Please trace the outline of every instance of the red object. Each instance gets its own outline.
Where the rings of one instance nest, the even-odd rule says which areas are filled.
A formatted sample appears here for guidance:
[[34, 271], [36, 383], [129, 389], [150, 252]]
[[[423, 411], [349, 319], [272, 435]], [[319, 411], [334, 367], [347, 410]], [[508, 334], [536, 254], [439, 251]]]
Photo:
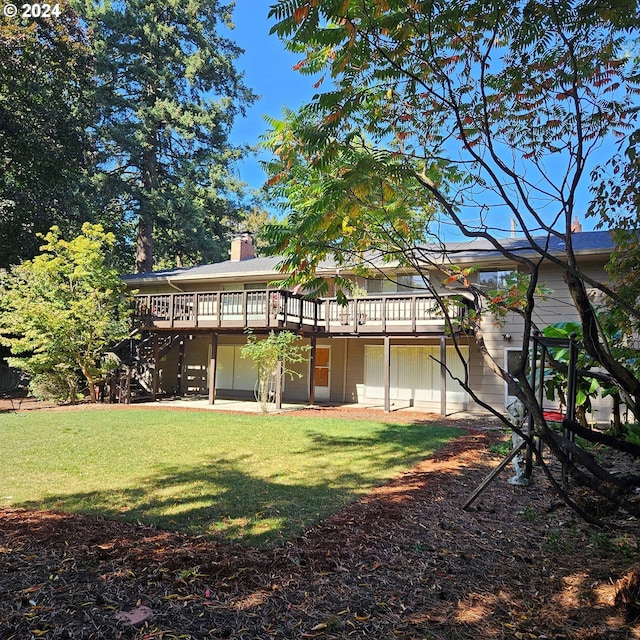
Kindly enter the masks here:
[[543, 414], [546, 420], [556, 422], [562, 422], [565, 417], [563, 413], [559, 411], [555, 411], [544, 411]]

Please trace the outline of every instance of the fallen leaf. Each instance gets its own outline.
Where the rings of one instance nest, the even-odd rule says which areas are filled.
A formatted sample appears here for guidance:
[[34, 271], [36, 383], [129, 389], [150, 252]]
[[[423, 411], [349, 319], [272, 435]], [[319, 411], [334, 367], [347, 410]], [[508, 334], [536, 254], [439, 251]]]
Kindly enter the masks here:
[[127, 612], [119, 611], [115, 614], [115, 618], [119, 621], [123, 622], [132, 626], [135, 626], [143, 623], [149, 620], [153, 617], [153, 612], [149, 607], [143, 606], [138, 606]]

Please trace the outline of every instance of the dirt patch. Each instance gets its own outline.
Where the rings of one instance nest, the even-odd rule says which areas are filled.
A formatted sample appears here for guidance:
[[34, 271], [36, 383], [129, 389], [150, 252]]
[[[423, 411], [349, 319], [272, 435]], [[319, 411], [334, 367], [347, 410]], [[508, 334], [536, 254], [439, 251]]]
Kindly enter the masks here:
[[[427, 460], [283, 546], [260, 550], [91, 517], [7, 509], [0, 511], [0, 638], [22, 640], [35, 637], [86, 639], [322, 638], [467, 640], [489, 638], [602, 640], [640, 638], [639, 625], [614, 607], [614, 582], [626, 574], [637, 557], [638, 521], [624, 521], [625, 528], [614, 532], [597, 531], [581, 522], [552, 497], [539, 469], [528, 489], [508, 486], [509, 468], [465, 513], [460, 506], [499, 459], [488, 448], [499, 436], [474, 420], [453, 425], [475, 427]], [[154, 616], [132, 627], [119, 613], [148, 608]]]

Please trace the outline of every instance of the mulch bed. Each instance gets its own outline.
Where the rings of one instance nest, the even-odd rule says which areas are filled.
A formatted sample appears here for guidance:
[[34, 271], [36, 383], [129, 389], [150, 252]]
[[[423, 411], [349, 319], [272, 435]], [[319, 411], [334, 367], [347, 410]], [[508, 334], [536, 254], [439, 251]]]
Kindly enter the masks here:
[[[456, 640], [517, 638], [594, 640], [640, 638], [640, 623], [613, 604], [617, 583], [638, 559], [638, 521], [626, 519], [617, 533], [602, 532], [581, 522], [549, 493], [547, 483], [538, 469], [529, 488], [507, 485], [508, 468], [467, 511], [460, 510], [467, 497], [499, 460], [487, 447], [501, 436], [481, 421], [456, 421], [462, 436], [427, 460], [283, 546], [260, 550], [93, 517], [0, 508], [0, 639], [209, 639], [331, 638], [423, 640]], [[133, 625], [123, 614], [146, 606], [154, 617]]]

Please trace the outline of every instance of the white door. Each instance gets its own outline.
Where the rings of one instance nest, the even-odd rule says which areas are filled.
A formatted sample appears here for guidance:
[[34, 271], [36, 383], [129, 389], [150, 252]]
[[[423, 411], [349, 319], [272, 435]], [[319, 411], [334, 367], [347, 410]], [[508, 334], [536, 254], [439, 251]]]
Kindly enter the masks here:
[[231, 390], [254, 391], [257, 378], [257, 371], [251, 359], [242, 357], [241, 352], [242, 345], [219, 345], [217, 352], [216, 375], [216, 389]]
[[[405, 346], [391, 346], [390, 379], [390, 399], [406, 401], [411, 400], [423, 402], [439, 403], [441, 383], [440, 361], [440, 346]], [[364, 375], [365, 397], [376, 399], [384, 399], [384, 360], [383, 347], [376, 345], [366, 345]], [[457, 381], [447, 375], [446, 388], [447, 403], [464, 405], [468, 402], [467, 394]], [[446, 346], [447, 366], [454, 377], [464, 380], [464, 366], [453, 346]], [[460, 350], [468, 363], [468, 347], [460, 345]]]

